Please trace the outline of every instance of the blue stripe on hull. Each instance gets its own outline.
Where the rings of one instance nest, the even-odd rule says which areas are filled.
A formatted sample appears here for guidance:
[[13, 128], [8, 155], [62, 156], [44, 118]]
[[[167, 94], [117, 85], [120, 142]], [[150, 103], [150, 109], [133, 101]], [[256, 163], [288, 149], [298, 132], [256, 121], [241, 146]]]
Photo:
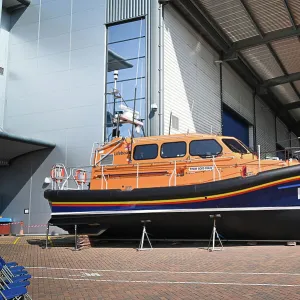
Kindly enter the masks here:
[[[284, 189], [279, 185], [259, 190], [236, 196], [232, 196], [218, 200], [212, 200], [201, 202], [182, 204], [150, 205], [115, 206], [101, 206], [97, 207], [89, 206], [82, 206], [78, 207], [74, 206], [52, 206], [52, 213], [75, 212], [103, 212], [144, 210], [181, 209], [198, 209], [221, 208], [226, 208], [261, 207], [281, 207], [300, 206], [300, 201], [298, 198], [298, 186], [300, 181], [297, 181], [294, 188], [286, 188]], [[106, 200], [100, 199], [104, 201]]]

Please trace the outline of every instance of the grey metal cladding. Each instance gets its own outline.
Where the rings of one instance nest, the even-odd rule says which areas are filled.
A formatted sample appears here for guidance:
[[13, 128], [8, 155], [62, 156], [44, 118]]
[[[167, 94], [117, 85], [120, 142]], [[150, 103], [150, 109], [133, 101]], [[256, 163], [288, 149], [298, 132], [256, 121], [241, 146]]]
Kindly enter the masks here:
[[164, 32], [164, 117], [165, 123], [164, 130], [167, 135], [169, 131], [170, 113], [180, 118], [178, 131], [171, 130], [171, 133], [184, 133], [188, 132], [211, 133], [209, 132], [218, 133], [221, 131], [221, 111], [220, 88], [220, 71], [219, 66], [213, 62], [218, 59], [218, 55], [184, 20], [169, 4], [165, 9], [164, 14], [165, 25]]
[[223, 102], [235, 111], [249, 122], [249, 123], [254, 124], [254, 112], [253, 93], [250, 87], [226, 64], [223, 64]]
[[107, 23], [111, 23], [118, 22], [123, 20], [130, 19], [146, 15], [147, 14], [148, 0], [107, 0], [106, 22]]
[[276, 118], [277, 139], [277, 143], [284, 147], [284, 148], [289, 147], [290, 143], [289, 138], [290, 140], [290, 134], [289, 130], [286, 126], [280, 119]]
[[[297, 135], [292, 132], [291, 135], [291, 145], [292, 147], [296, 147], [299, 148], [299, 140], [297, 136]], [[295, 150], [297, 150], [296, 148]]]
[[267, 155], [275, 155], [276, 149], [276, 143], [275, 120], [275, 116], [269, 107], [265, 105], [263, 101], [258, 97], [256, 97], [255, 113], [256, 119], [256, 137], [257, 145], [261, 146], [262, 157], [265, 157]]

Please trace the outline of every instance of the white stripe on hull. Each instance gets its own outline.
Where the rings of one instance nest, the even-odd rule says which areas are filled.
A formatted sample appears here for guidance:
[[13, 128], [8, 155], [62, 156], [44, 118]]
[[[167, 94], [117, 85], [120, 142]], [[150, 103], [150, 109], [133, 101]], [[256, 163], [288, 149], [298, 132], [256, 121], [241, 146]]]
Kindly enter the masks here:
[[291, 210], [300, 210], [300, 204], [299, 206], [279, 207], [256, 207], [234, 208], [216, 208], [194, 209], [176, 209], [154, 210], [137, 210], [115, 211], [98, 211], [76, 212], [66, 212], [52, 213], [51, 216], [68, 215], [111, 215], [134, 214], [140, 214], [163, 213], [182, 213], [205, 212], [224, 212], [229, 211], [227, 212], [238, 211], [268, 211]]

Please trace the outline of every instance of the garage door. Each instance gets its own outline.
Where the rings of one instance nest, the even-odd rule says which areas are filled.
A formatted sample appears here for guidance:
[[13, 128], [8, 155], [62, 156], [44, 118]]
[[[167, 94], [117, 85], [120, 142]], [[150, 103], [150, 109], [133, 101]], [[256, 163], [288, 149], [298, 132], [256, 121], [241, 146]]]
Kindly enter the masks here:
[[249, 127], [248, 123], [244, 121], [235, 114], [231, 112], [226, 107], [223, 111], [223, 135], [228, 136], [232, 136], [237, 138], [242, 141], [245, 145], [249, 146]]

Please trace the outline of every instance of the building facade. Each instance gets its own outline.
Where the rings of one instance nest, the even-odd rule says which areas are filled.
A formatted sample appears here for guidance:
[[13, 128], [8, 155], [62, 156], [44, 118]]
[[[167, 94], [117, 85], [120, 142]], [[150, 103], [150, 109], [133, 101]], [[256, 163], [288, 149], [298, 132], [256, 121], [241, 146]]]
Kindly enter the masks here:
[[[192, 132], [233, 135], [239, 138], [247, 145], [254, 148], [260, 144], [263, 152], [268, 152], [274, 156], [279, 148], [299, 146], [297, 137], [238, 74], [226, 62], [220, 61], [219, 55], [176, 9], [170, 4], [147, 0], [84, 0], [32, 0], [27, 7], [10, 7], [8, 1], [2, 0], [0, 46], [0, 62], [3, 73], [0, 77], [0, 127], [2, 132], [49, 143], [56, 147], [28, 153], [10, 160], [9, 166], [0, 167], [0, 215], [11, 218], [15, 221], [24, 221], [26, 225], [46, 224], [50, 216], [50, 206], [43, 196], [46, 186], [44, 180], [49, 174], [52, 165], [58, 162], [70, 167], [82, 166], [89, 169], [93, 142], [103, 142], [111, 138], [112, 128], [111, 117], [123, 104], [136, 109], [144, 120], [146, 135], [155, 135]], [[115, 100], [111, 92], [115, 85], [114, 79], [115, 71], [118, 71], [117, 87], [122, 97]], [[26, 233], [43, 232], [43, 227], [27, 227]], [[128, 135], [128, 128], [123, 125], [121, 135]], [[152, 109], [155, 104], [158, 110]]]

